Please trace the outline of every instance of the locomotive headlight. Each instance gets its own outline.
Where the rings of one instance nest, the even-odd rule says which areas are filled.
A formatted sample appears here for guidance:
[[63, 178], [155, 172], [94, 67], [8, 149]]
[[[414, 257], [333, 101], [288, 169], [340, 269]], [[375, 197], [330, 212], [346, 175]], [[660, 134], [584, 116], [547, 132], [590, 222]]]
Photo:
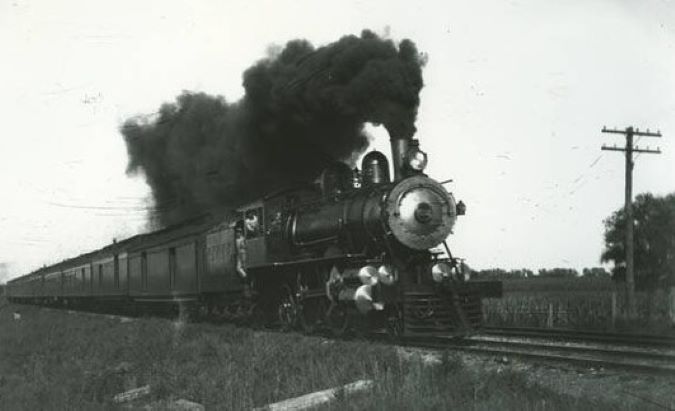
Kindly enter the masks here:
[[366, 265], [359, 270], [358, 276], [363, 285], [375, 285], [378, 281], [378, 270], [374, 266], [370, 265]]
[[398, 278], [396, 270], [392, 265], [385, 264], [380, 266], [377, 272], [377, 276], [380, 282], [385, 285], [391, 285], [396, 282]]
[[452, 269], [448, 263], [440, 262], [433, 265], [431, 271], [432, 278], [435, 282], [440, 283], [446, 278], [450, 278], [452, 274]]
[[407, 157], [407, 163], [409, 167], [413, 170], [420, 172], [424, 170], [427, 165], [428, 160], [426, 153], [422, 151], [417, 149], [413, 149], [408, 152]]

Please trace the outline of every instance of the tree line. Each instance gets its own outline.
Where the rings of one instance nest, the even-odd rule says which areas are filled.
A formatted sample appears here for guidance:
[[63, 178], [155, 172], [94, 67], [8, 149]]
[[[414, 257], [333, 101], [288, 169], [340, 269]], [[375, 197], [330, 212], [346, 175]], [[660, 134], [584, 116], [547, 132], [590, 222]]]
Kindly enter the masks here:
[[[675, 192], [661, 197], [649, 193], [637, 195], [633, 203], [634, 231], [634, 260], [636, 289], [651, 290], [675, 286]], [[604, 220], [604, 247], [600, 257], [601, 263], [611, 263], [612, 268], [608, 271], [601, 267], [584, 268], [581, 273], [572, 268], [558, 268], [533, 270], [525, 269], [506, 270], [499, 268], [493, 268], [481, 270], [473, 270], [465, 265], [465, 272], [469, 273], [471, 279], [480, 280], [500, 280], [538, 278], [603, 278], [621, 282], [625, 282], [625, 238], [626, 218], [623, 206]]]
[[479, 270], [473, 270], [469, 269], [469, 275], [472, 280], [501, 280], [524, 279], [549, 278], [569, 278], [571, 279], [580, 277], [589, 278], [611, 279], [611, 273], [602, 267], [593, 267], [591, 268], [584, 268], [581, 272], [572, 268], [562, 268], [540, 269], [536, 271], [524, 268], [520, 269], [507, 270], [498, 268], [494, 268]]

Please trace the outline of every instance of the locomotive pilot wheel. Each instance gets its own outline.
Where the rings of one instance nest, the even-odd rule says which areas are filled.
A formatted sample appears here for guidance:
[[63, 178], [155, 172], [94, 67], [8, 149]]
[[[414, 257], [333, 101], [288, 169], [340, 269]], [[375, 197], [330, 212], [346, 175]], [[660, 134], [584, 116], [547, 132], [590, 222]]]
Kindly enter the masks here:
[[403, 311], [399, 308], [395, 306], [387, 316], [386, 330], [389, 337], [391, 339], [394, 341], [398, 341], [403, 336], [404, 332], [404, 320]]

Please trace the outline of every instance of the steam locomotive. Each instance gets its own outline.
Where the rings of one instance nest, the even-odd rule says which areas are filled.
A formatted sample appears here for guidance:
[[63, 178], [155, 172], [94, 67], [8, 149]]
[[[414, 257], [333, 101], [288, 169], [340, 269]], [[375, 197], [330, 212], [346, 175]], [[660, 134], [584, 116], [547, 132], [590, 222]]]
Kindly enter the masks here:
[[[103, 248], [38, 270], [8, 282], [7, 295], [14, 302], [123, 311], [137, 308], [174, 307], [192, 313], [279, 324], [285, 328], [301, 328], [306, 332], [324, 329], [339, 335], [351, 330], [385, 330], [394, 336], [436, 334], [463, 336], [479, 327], [482, 319], [481, 298], [501, 296], [501, 282], [466, 282], [460, 260], [453, 257], [445, 242], [459, 216], [465, 213], [464, 203], [455, 200], [442, 184], [424, 174], [427, 158], [416, 140], [391, 138], [394, 179], [387, 158], [382, 152], [372, 151], [363, 157], [361, 170], [352, 170], [342, 162], [327, 167], [316, 183], [283, 189], [220, 216], [206, 216], [158, 231], [115, 242]], [[246, 240], [236, 240], [242, 232]], [[441, 244], [446, 252], [436, 251]]]

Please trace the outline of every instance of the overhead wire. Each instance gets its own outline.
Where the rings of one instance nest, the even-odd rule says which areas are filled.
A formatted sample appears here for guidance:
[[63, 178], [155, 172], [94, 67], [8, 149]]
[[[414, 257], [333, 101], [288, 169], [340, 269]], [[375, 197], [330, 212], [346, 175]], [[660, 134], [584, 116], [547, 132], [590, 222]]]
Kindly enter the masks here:
[[603, 157], [604, 153], [601, 152], [586, 168], [586, 171], [581, 174], [571, 183], [572, 185], [580, 183], [577, 187], [573, 187], [573, 188], [569, 193], [569, 195], [574, 195], [580, 188], [584, 186], [586, 182], [584, 181], [588, 175], [588, 171], [595, 167]]

